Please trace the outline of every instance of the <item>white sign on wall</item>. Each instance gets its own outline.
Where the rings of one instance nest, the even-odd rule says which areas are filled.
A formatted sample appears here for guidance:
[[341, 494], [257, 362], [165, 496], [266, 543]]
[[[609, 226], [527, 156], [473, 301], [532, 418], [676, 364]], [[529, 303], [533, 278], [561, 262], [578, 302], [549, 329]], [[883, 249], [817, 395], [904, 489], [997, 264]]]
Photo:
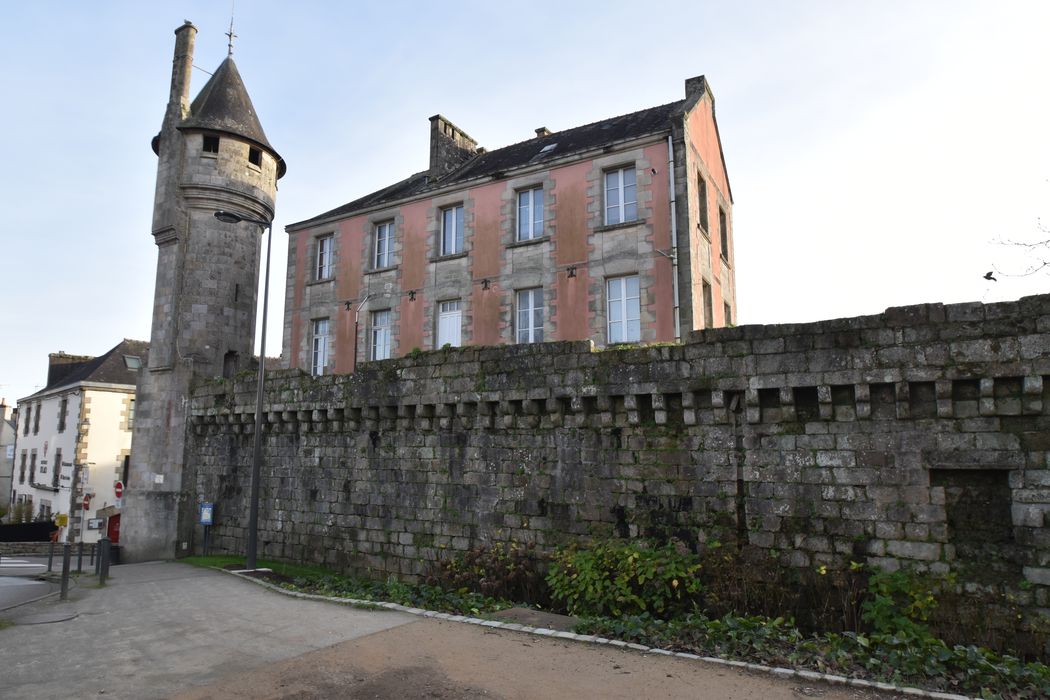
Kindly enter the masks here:
[[10, 460], [14, 458], [14, 445], [8, 445], [6, 449], [6, 458]]

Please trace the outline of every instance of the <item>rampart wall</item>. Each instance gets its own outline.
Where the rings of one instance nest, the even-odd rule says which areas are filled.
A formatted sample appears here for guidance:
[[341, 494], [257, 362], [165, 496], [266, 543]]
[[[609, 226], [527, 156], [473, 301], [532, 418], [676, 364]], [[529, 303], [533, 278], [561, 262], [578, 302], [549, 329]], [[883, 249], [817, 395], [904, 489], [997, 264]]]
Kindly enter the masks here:
[[[713, 538], [768, 550], [788, 565], [842, 567], [859, 560], [889, 568], [904, 562], [934, 570], [955, 570], [964, 581], [1017, 584], [1024, 605], [1050, 608], [1050, 295], [997, 304], [922, 305], [890, 309], [879, 315], [794, 325], [752, 326], [694, 332], [683, 345], [593, 351], [587, 342], [448, 349], [364, 365], [354, 375], [313, 378], [292, 370], [274, 373], [267, 382], [260, 540], [263, 555], [408, 577], [423, 575], [434, 560], [482, 543], [515, 540], [550, 548], [569, 539], [604, 534], [679, 538], [698, 548]], [[192, 498], [217, 504], [211, 543], [219, 550], [243, 551], [255, 397], [253, 377], [201, 386], [194, 395], [187, 455]]]

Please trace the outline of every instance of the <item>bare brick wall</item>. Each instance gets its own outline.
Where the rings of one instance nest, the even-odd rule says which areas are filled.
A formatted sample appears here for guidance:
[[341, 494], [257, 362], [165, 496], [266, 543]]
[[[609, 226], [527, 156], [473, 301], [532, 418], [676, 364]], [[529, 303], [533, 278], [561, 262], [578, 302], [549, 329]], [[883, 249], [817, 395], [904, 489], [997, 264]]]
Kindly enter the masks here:
[[[481, 543], [512, 539], [550, 548], [571, 538], [610, 532], [625, 536], [677, 536], [698, 548], [711, 538], [768, 549], [787, 565], [845, 567], [852, 559], [892, 568], [903, 562], [936, 570], [956, 570], [964, 580], [1033, 584], [1018, 592], [1028, 608], [1046, 608], [1050, 581], [1050, 295], [999, 304], [925, 305], [890, 309], [880, 315], [795, 325], [751, 326], [694, 332], [683, 345], [592, 352], [589, 343], [460, 348], [368, 364], [355, 375], [312, 378], [293, 370], [274, 373], [267, 382], [260, 544], [265, 555], [385, 574], [420, 576], [434, 560]], [[187, 451], [189, 498], [217, 503], [211, 542], [221, 550], [243, 551], [255, 384], [246, 379], [201, 386], [194, 395]]]

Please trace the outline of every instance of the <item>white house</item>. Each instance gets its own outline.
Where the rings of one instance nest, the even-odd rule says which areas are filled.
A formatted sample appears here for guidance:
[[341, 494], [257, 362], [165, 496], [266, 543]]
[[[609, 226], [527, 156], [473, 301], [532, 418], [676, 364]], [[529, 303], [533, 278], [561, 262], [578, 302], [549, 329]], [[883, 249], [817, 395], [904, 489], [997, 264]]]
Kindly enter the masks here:
[[[125, 340], [99, 357], [69, 355], [63, 352], [50, 354], [47, 383], [44, 389], [18, 401], [12, 504], [30, 502], [34, 519], [50, 519], [60, 514], [71, 514], [68, 527], [73, 528], [73, 541], [95, 542], [105, 533], [115, 540], [119, 539], [120, 502], [115, 491], [116, 483], [125, 481], [129, 460], [138, 374], [148, 358], [148, 344], [141, 341]], [[74, 473], [79, 468], [79, 482], [73, 492]], [[68, 529], [63, 528], [60, 541], [66, 541]], [[89, 508], [82, 508], [86, 497]]]

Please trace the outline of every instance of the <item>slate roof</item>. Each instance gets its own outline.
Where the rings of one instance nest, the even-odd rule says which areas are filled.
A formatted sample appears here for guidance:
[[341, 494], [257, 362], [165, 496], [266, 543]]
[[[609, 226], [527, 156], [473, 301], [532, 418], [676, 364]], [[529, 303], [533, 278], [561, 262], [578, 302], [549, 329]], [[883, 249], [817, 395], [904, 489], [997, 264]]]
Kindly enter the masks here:
[[[268, 141], [232, 56], [228, 55], [191, 103], [189, 116], [178, 125], [179, 129], [198, 129], [226, 133], [252, 141], [272, 154], [277, 162], [277, 178], [282, 177], [286, 171], [286, 163]], [[156, 138], [153, 146], [156, 153], [158, 146]]]
[[545, 161], [670, 129], [673, 117], [681, 115], [688, 100], [682, 100], [565, 130], [475, 155], [458, 168], [439, 179], [429, 179], [425, 170], [406, 179], [309, 219], [292, 224], [288, 228], [305, 226], [324, 220], [347, 215], [359, 210], [472, 179], [502, 174], [521, 167]]
[[134, 370], [127, 367], [124, 356], [132, 356], [140, 358], [142, 367], [147, 366], [149, 347], [148, 342], [125, 339], [103, 355], [61, 365], [61, 372], [49, 372], [48, 385], [28, 398], [32, 398], [46, 393], [58, 387], [84, 382], [113, 384], [136, 385], [140, 370]]

